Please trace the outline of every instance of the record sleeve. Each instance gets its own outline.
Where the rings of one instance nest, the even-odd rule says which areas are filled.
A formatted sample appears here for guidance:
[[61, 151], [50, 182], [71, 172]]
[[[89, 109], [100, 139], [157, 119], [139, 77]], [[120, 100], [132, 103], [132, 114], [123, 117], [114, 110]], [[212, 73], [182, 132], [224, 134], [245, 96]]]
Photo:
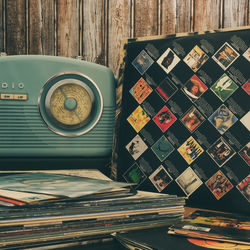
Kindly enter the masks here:
[[119, 82], [122, 89], [122, 96], [116, 131], [115, 147], [113, 157], [113, 175], [117, 180], [135, 183], [137, 190], [142, 190], [173, 194], [187, 197], [187, 205], [249, 214], [250, 210], [250, 136], [249, 132], [250, 116], [249, 82], [250, 78], [250, 26], [236, 29], [230, 29], [202, 32], [176, 34], [172, 35], [129, 39], [123, 44], [123, 60], [121, 64]]
[[[39, 194], [50, 195], [60, 197], [71, 198], [75, 198], [100, 192], [109, 191], [115, 189], [125, 187], [130, 185], [126, 183], [117, 182], [110, 180], [101, 180], [90, 178], [70, 175], [60, 174], [47, 173], [43, 172], [35, 172], [33, 173], [26, 173], [7, 175], [0, 177], [0, 188], [11, 191], [16, 196], [13, 191], [20, 192], [35, 193]], [[9, 196], [12, 194], [9, 192]]]
[[182, 221], [174, 224], [167, 233], [202, 239], [209, 240], [213, 240], [227, 242], [239, 244], [246, 244], [250, 249], [250, 217], [246, 217], [235, 214], [217, 212], [215, 211], [205, 211], [197, 210]]
[[123, 232], [115, 234], [115, 237], [117, 240], [119, 242], [128, 249], [134, 250], [138, 249], [145, 250], [172, 250], [181, 249], [194, 250], [215, 249], [224, 249], [233, 250], [238, 249], [240, 250], [249, 249], [249, 245], [240, 244], [234, 243], [222, 242], [210, 240], [197, 239], [188, 237], [182, 237], [174, 235], [170, 235], [166, 233], [168, 229], [167, 227], [162, 227], [160, 228], [150, 229], [138, 230], [134, 232], [133, 231], [129, 232]]

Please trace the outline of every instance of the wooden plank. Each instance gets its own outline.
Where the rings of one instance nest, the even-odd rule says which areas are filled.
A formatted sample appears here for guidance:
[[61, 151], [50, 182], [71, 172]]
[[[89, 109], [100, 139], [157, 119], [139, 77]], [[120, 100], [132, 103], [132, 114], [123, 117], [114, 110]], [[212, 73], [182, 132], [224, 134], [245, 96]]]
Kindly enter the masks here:
[[47, 0], [39, 0], [41, 1], [33, 0], [29, 0], [29, 11], [28, 9], [29, 17], [29, 26], [28, 24], [29, 32], [29, 51], [28, 49], [29, 54], [34, 54], [55, 55], [55, 34], [54, 5], [53, 1]]
[[29, 46], [28, 51], [29, 54], [42, 54], [42, 14], [41, 9], [42, 11], [41, 5], [41, 1], [34, 0], [30, 0], [28, 8], [29, 18], [28, 28], [29, 32], [28, 43]]
[[79, 54], [79, 1], [77, 0], [62, 0], [58, 1], [57, 2], [57, 55], [61, 56], [72, 57], [77, 57]]
[[176, 0], [164, 0], [162, 1], [161, 10], [161, 29], [160, 34], [171, 34], [176, 33], [176, 24], [177, 14], [176, 10], [177, 10], [176, 6], [177, 6]]
[[109, 10], [108, 15], [109, 19], [108, 28], [109, 26], [108, 33], [108, 64], [109, 68], [113, 71], [115, 75], [117, 75], [119, 66], [120, 58], [120, 53], [122, 41], [126, 38], [131, 37], [132, 33], [131, 14], [131, 0], [119, 0], [115, 1], [109, 1]]
[[26, 11], [25, 0], [17, 0], [15, 1], [6, 1], [6, 35], [7, 33], [6, 40], [6, 51], [8, 55], [19, 54], [26, 54], [27, 50], [26, 49]]
[[106, 34], [107, 30], [106, 25], [106, 8], [107, 8], [105, 0], [83, 0], [83, 38], [82, 36], [83, 43], [83, 50], [82, 55], [84, 60], [104, 65], [106, 65], [107, 61], [106, 46]]
[[5, 48], [4, 47], [4, 13], [5, 9], [4, 8], [4, 4], [3, 0], [0, 0], [0, 52], [3, 52]]
[[247, 19], [247, 25], [249, 25], [250, 27], [250, 0], [248, 0], [247, 11], [248, 12]]
[[220, 19], [221, 13], [220, 9], [221, 5], [221, 1], [219, 0], [200, 0], [194, 2], [193, 27], [194, 31], [203, 31], [216, 29], [221, 28], [221, 23]]
[[135, 22], [134, 27], [134, 37], [150, 36], [159, 34], [158, 25], [158, 13], [159, 15], [158, 8], [158, 1], [156, 0], [150, 0], [146, 1], [138, 0], [133, 0], [135, 1], [134, 6], [135, 9], [134, 14], [134, 18]]
[[193, 30], [192, 24], [193, 12], [193, 4], [192, 0], [188, 0], [182, 1], [176, 0], [176, 31], [177, 33], [182, 32], [189, 32]]
[[190, 0], [183, 1], [173, 0], [162, 0], [161, 11], [161, 34], [168, 34], [182, 32], [187, 32], [192, 31], [192, 1]]
[[42, 0], [42, 6], [41, 4], [42, 10], [42, 53], [48, 55], [56, 55], [55, 46], [55, 5], [53, 1], [49, 0]]
[[224, 0], [223, 19], [223, 27], [237, 27], [247, 25], [248, 23], [249, 5], [248, 0], [236, 0], [238, 1], [232, 0]]

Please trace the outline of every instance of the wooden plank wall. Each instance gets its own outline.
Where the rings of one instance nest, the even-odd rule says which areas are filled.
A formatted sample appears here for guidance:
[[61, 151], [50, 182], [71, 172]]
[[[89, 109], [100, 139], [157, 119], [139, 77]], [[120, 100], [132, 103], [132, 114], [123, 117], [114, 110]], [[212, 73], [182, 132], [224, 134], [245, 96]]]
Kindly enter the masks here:
[[0, 0], [0, 52], [7, 52], [8, 55], [19, 54], [35, 54], [54, 55], [72, 57], [80, 56], [85, 60], [105, 65], [111, 68], [116, 75], [119, 63], [119, 55], [121, 42], [124, 38], [165, 34], [180, 32], [201, 31], [229, 27], [236, 27], [250, 25], [250, 0], [137, 0], [18, 0], [12, 1], [4, 0]]

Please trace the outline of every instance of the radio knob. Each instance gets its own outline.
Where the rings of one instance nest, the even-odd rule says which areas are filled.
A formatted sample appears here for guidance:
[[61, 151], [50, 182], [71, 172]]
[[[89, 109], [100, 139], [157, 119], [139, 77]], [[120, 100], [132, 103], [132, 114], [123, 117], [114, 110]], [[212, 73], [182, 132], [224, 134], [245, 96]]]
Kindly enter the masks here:
[[39, 104], [39, 110], [42, 117], [49, 129], [58, 134], [64, 136], [78, 136], [86, 133], [94, 127], [100, 119], [103, 109], [103, 99], [99, 88], [91, 79], [83, 75], [76, 73], [63, 73], [49, 79], [41, 90], [38, 100]]
[[67, 98], [65, 101], [64, 105], [65, 109], [68, 109], [66, 110], [72, 111], [76, 109], [77, 105], [77, 101], [73, 98]]

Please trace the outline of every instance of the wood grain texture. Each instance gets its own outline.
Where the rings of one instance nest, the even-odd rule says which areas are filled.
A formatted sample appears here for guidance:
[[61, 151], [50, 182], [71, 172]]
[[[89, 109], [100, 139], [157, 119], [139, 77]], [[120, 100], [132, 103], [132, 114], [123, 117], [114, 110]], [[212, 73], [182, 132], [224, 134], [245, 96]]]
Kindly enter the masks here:
[[158, 31], [158, 1], [156, 0], [152, 0], [144, 1], [134, 0], [134, 9], [135, 7], [134, 16], [134, 37], [147, 36], [155, 35], [159, 34]]
[[177, 4], [176, 0], [163, 0], [161, 4], [161, 12], [160, 10], [161, 16], [161, 23], [160, 34], [172, 34], [176, 32], [176, 30], [177, 22], [176, 24], [177, 18], [177, 13], [176, 8]]
[[41, 1], [34, 0], [30, 0], [28, 8], [29, 12], [29, 16], [28, 21], [29, 19], [28, 26], [28, 42], [27, 40], [28, 46], [28, 53], [31, 54], [42, 54], [42, 29], [43, 25], [42, 20], [42, 10]]
[[192, 24], [193, 18], [192, 5], [192, 0], [190, 0], [180, 1], [176, 0], [176, 33], [183, 32], [188, 32], [193, 30]]
[[108, 11], [109, 20], [108, 27], [108, 64], [109, 68], [113, 71], [115, 75], [117, 75], [120, 61], [120, 54], [121, 44], [124, 39], [132, 36], [132, 27], [131, 20], [132, 22], [131, 14], [132, 16], [131, 5], [131, 0], [119, 0], [117, 1], [110, 1]]
[[26, 34], [27, 36], [26, 29], [26, 1], [24, 0], [17, 0], [15, 1], [6, 1], [6, 51], [8, 55], [19, 54], [25, 54], [27, 53], [26, 42]]
[[83, 0], [83, 35], [82, 40], [83, 46], [83, 59], [89, 61], [101, 64], [106, 65], [107, 61], [106, 40], [106, 32], [107, 32], [105, 16], [106, 12], [106, 0]]
[[118, 73], [121, 41], [126, 38], [133, 37], [152, 36], [162, 34], [166, 34], [183, 32], [202, 31], [227, 27], [236, 27], [250, 25], [250, 0], [150, 0], [146, 1], [142, 0], [33, 0], [18, 0], [14, 1], [4, 0], [0, 0], [0, 50], [8, 53], [8, 55], [19, 54], [36, 54], [55, 55], [71, 57], [82, 56], [84, 60], [105, 65], [111, 68], [116, 75]]
[[79, 1], [77, 0], [63, 0], [61, 1], [57, 1], [57, 55], [61, 56], [72, 57], [77, 57], [79, 54]]
[[248, 0], [247, 9], [247, 25], [250, 25], [250, 0]]
[[54, 5], [53, 1], [47, 0], [28, 0], [28, 6], [25, 7], [28, 9], [27, 15], [28, 14], [27, 18], [28, 22], [27, 27], [28, 36], [27, 40], [28, 54], [38, 54], [51, 55], [55, 55], [55, 29], [54, 14], [55, 10], [54, 9]]
[[161, 3], [162, 8], [161, 13], [161, 24], [162, 34], [169, 34], [179, 32], [186, 32], [191, 31], [192, 13], [192, 1], [190, 0], [183, 1], [173, 0], [162, 0], [162, 5]]
[[5, 10], [4, 5], [4, 1], [2, 0], [0, 0], [0, 52], [4, 51], [5, 50], [4, 35], [5, 35], [4, 30]]
[[41, 29], [42, 37], [42, 54], [49, 55], [56, 55], [55, 46], [55, 6], [54, 1], [48, 0], [41, 0], [41, 11], [42, 31]]
[[194, 0], [194, 4], [193, 25], [193, 30], [196, 31], [203, 31], [216, 29], [221, 28], [222, 24], [221, 23], [221, 7], [222, 5], [221, 0]]
[[236, 0], [238, 1], [232, 0], [224, 0], [223, 19], [223, 27], [234, 27], [243, 26], [248, 24], [249, 6], [249, 1], [247, 0]]

